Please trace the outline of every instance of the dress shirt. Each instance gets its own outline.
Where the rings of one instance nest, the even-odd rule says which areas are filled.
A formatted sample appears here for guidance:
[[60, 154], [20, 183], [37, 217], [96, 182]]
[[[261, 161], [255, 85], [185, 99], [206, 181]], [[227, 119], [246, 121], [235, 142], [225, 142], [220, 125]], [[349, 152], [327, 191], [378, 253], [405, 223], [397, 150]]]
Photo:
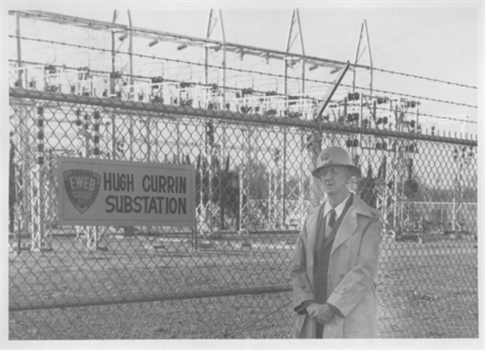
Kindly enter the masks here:
[[[337, 207], [333, 208], [332, 207], [331, 205], [325, 205], [324, 211], [323, 216], [324, 214], [324, 218], [327, 218], [327, 214], [334, 208], [336, 215], [335, 219], [338, 220], [338, 219], [342, 213], [348, 200], [350, 196], [350, 193]], [[326, 204], [329, 204], [328, 200]]]

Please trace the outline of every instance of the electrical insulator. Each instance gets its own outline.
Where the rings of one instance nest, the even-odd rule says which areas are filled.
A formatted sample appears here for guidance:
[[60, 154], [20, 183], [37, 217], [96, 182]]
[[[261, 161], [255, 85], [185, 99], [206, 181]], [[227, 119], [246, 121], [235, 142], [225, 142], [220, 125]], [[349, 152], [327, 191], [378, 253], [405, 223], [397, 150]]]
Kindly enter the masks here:
[[383, 119], [382, 118], [378, 118], [376, 122], [377, 125], [380, 125], [383, 121]]
[[206, 125], [206, 139], [208, 144], [212, 146], [214, 142], [214, 128], [212, 123], [211, 122], [207, 122]]
[[407, 102], [406, 103], [406, 107], [411, 108], [415, 108], [417, 103], [414, 101], [409, 101]]
[[245, 114], [249, 113], [251, 109], [251, 107], [247, 106], [241, 106], [240, 109], [241, 112]]
[[379, 104], [383, 104], [387, 102], [387, 98], [383, 98], [379, 97], [377, 99], [377, 103]]
[[362, 126], [365, 128], [367, 128], [369, 123], [369, 121], [366, 117], [366, 119], [363, 119], [362, 122]]
[[121, 153], [123, 152], [124, 148], [124, 141], [119, 141], [115, 144], [117, 145], [116, 150]]
[[311, 133], [310, 135], [306, 135], [306, 149], [309, 149], [311, 145]]
[[388, 117], [384, 117], [383, 120], [383, 124], [387, 124], [388, 122]]
[[350, 148], [353, 147], [358, 147], [359, 143], [357, 139], [348, 139], [346, 142], [346, 146]]
[[250, 95], [254, 93], [254, 90], [251, 88], [243, 88], [242, 91], [242, 97], [245, 97], [246, 95]]
[[358, 93], [349, 93], [348, 96], [348, 100], [351, 101], [355, 100], [359, 100], [360, 96], [360, 94]]
[[274, 151], [273, 158], [276, 163], [280, 161], [281, 157], [281, 151], [278, 149], [277, 149]]

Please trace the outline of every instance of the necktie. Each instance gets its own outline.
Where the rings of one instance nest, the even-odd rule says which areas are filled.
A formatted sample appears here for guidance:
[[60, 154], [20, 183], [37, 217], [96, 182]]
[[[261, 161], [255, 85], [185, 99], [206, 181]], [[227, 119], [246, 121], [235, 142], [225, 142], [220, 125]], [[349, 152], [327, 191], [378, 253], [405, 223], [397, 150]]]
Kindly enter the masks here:
[[329, 211], [328, 216], [327, 225], [331, 230], [335, 224], [336, 218], [336, 213], [334, 209], [333, 209]]

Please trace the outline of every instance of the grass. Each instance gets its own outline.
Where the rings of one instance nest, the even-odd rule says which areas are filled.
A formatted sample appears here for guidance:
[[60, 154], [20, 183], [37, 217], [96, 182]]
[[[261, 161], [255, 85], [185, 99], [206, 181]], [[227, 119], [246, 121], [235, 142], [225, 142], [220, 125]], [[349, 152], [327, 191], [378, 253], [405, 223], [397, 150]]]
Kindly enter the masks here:
[[[132, 299], [190, 292], [207, 292], [273, 286], [291, 285], [289, 271], [295, 234], [252, 237], [251, 248], [242, 247], [240, 241], [222, 241], [195, 253], [187, 239], [169, 239], [156, 241], [148, 237], [108, 238], [109, 252], [89, 252], [82, 243], [71, 238], [54, 237], [52, 252], [38, 253], [23, 252], [18, 256], [11, 251], [9, 258], [9, 297], [11, 306], [26, 306], [30, 303], [46, 302], [75, 302], [121, 297]], [[34, 310], [10, 312], [9, 339], [145, 339], [190, 338], [287, 338], [291, 336], [292, 318], [290, 291], [277, 293], [232, 295], [218, 297]], [[477, 261], [475, 243], [466, 239], [445, 240], [428, 237], [428, 243], [422, 244], [412, 241], [396, 242], [387, 238], [382, 241], [379, 272], [377, 280], [378, 302], [378, 336], [385, 338], [412, 337], [435, 338], [478, 337]]]

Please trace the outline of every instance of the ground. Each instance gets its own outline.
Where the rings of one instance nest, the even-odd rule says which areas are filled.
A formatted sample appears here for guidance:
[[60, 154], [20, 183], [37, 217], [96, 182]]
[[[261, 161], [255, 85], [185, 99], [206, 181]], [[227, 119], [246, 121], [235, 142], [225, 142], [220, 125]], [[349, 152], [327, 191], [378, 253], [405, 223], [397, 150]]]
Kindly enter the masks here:
[[[201, 338], [291, 338], [293, 315], [291, 308], [291, 278], [288, 270], [291, 260], [295, 234], [251, 235], [251, 247], [243, 246], [241, 241], [231, 239], [215, 242], [194, 252], [188, 235], [156, 241], [152, 238], [140, 237], [123, 238], [112, 236], [108, 238], [109, 252], [89, 252], [79, 240], [59, 237], [53, 239], [53, 252], [37, 253], [22, 252], [18, 257], [13, 251], [9, 257], [9, 294], [10, 308], [56, 304], [71, 305], [95, 303], [104, 305], [41, 309], [10, 312], [9, 339], [134, 339]], [[477, 258], [474, 240], [464, 237], [453, 239], [429, 235], [423, 245], [411, 240], [398, 243], [388, 237], [382, 240], [377, 286], [378, 300], [378, 336], [384, 338], [443, 338], [478, 337]], [[272, 293], [262, 293], [260, 287], [272, 287]], [[172, 300], [153, 302], [166, 296]], [[183, 294], [192, 299], [179, 299]], [[214, 297], [199, 297], [203, 293]]]

